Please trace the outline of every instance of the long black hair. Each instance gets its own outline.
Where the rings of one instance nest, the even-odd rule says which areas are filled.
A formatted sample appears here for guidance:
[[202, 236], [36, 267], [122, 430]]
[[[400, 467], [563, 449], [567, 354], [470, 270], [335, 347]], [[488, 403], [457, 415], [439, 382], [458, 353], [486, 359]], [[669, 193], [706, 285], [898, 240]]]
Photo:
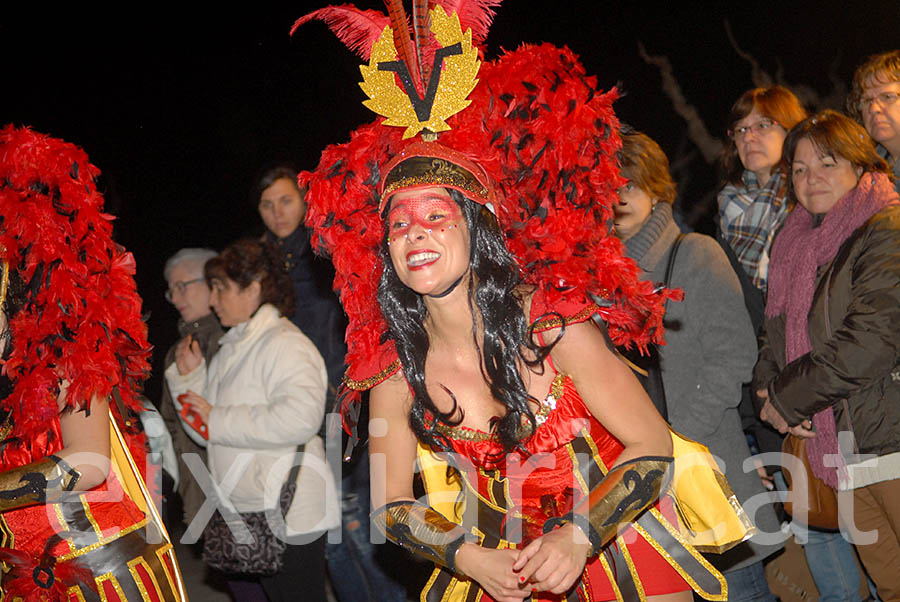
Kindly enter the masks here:
[[[542, 346], [534, 342], [523, 309], [523, 303], [517, 288], [521, 282], [515, 259], [505, 246], [502, 232], [496, 219], [485, 207], [466, 198], [451, 188], [450, 195], [460, 208], [468, 226], [470, 255], [470, 276], [468, 286], [468, 300], [473, 319], [472, 336], [482, 358], [481, 371], [493, 397], [506, 407], [507, 412], [494, 423], [493, 431], [505, 453], [521, 447], [521, 441], [535, 431], [536, 421], [528, 401], [538, 401], [528, 393], [519, 370], [520, 363], [533, 369], [542, 366], [554, 343]], [[394, 340], [406, 379], [413, 391], [414, 399], [409, 418], [411, 428], [420, 441], [436, 450], [447, 451], [450, 446], [445, 436], [438, 431], [439, 424], [458, 425], [464, 417], [451, 390], [444, 388], [453, 400], [452, 410], [442, 413], [429, 396], [425, 382], [425, 362], [430, 343], [424, 324], [428, 314], [422, 297], [401, 282], [394, 269], [387, 244], [387, 219], [385, 219], [385, 234], [381, 252], [384, 268], [378, 291], [378, 301], [388, 326], [385, 338]], [[479, 314], [483, 325], [483, 335], [479, 341], [477, 329]], [[390, 207], [384, 209], [385, 217]]]

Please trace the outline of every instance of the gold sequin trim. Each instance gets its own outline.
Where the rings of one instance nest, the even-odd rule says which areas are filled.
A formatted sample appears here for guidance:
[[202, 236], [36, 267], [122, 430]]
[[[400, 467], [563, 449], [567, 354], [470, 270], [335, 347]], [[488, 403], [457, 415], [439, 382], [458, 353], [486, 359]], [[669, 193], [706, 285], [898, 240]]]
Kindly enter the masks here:
[[130, 533], [143, 527], [148, 523], [148, 519], [146, 518], [137, 523], [119, 531], [114, 535], [101, 538], [94, 543], [59, 557], [56, 562], [64, 562], [83, 555], [95, 550]]
[[149, 592], [147, 590], [143, 579], [137, 568], [139, 565], [143, 567], [150, 579], [156, 592], [161, 596], [162, 592], [160, 588], [155, 575], [152, 569], [141, 556], [132, 560], [127, 563], [128, 568], [139, 590], [144, 602], [153, 602]]
[[[157, 548], [156, 554], [168, 581], [170, 589], [173, 593], [179, 594], [186, 602], [187, 598], [183, 593], [184, 589], [180, 570], [177, 562], [177, 558], [174, 554], [173, 545], [167, 542], [164, 546]], [[170, 564], [165, 563], [165, 556], [169, 556]]]
[[81, 587], [76, 585], [77, 586], [72, 586], [68, 588], [67, 592], [68, 600], [74, 595], [79, 602], [86, 602], [85, 597], [81, 589]]
[[[55, 513], [57, 519], [59, 523], [60, 531], [65, 531], [69, 530], [69, 527], [61, 507], [59, 504], [53, 504], [53, 509]], [[74, 552], [76, 548], [75, 544], [71, 540], [63, 538], [69, 548], [70, 552]]]
[[569, 324], [582, 322], [589, 318], [592, 314], [597, 312], [599, 308], [595, 304], [590, 304], [575, 314], [566, 318], [562, 318], [557, 315], [553, 315], [540, 319], [533, 323], [533, 332], [539, 332], [554, 328], [558, 328], [565, 324]]
[[380, 372], [368, 378], [361, 380], [354, 380], [345, 375], [344, 382], [348, 388], [358, 391], [364, 391], [369, 389], [378, 384], [399, 370], [401, 365], [399, 359], [397, 359]]
[[98, 538], [98, 540], [103, 538], [103, 531], [99, 524], [98, 524], [91, 511], [90, 506], [84, 494], [79, 496], [84, 513], [85, 516], [92, 526]]
[[719, 596], [703, 590], [692, 577], [669, 553], [666, 549], [637, 523], [630, 524], [679, 574], [692, 588], [696, 592], [701, 593], [704, 599], [714, 601], [724, 601], [728, 600], [727, 582], [720, 572], [713, 567], [691, 544], [686, 541], [676, 527], [671, 524], [657, 508], [651, 507], [649, 511], [669, 533], [676, 540], [705, 568], [719, 581], [722, 592]]
[[118, 579], [111, 573], [107, 573], [95, 578], [95, 580], [100, 596], [102, 602], [109, 602], [104, 585], [104, 582], [109, 581], [112, 585], [116, 593], [120, 600], [127, 600], [127, 598], [119, 583]]
[[[565, 373], [557, 373], [552, 382], [547, 397], [539, 405], [538, 410], [535, 414], [535, 420], [538, 426], [544, 423], [555, 409], [558, 402], [564, 394], [564, 384], [567, 377]], [[477, 442], [495, 440], [494, 434], [472, 429], [450, 426], [439, 422], [435, 428], [439, 433], [452, 440]], [[530, 425], [525, 421], [520, 430], [520, 436], [526, 436]]]
[[[616, 539], [619, 549], [627, 565], [641, 602], [646, 602], [647, 599], [641, 578], [638, 573], [633, 559], [623, 537], [619, 536]], [[631, 523], [633, 526], [635, 523]]]
[[603, 569], [607, 576], [609, 584], [610, 584], [616, 597], [616, 602], [624, 602], [623, 597], [617, 583], [615, 574], [610, 566], [608, 561], [605, 555], [601, 553], [598, 559]]

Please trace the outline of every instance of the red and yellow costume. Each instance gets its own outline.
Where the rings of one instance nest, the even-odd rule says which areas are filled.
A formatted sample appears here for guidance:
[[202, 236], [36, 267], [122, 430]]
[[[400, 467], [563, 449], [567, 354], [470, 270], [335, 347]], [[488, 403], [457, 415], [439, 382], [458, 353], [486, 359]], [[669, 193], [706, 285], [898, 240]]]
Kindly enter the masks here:
[[[615, 345], [662, 343], [664, 302], [679, 295], [639, 280], [639, 268], [623, 254], [622, 245], [610, 232], [611, 209], [624, 182], [614, 158], [621, 145], [612, 106], [617, 91], [601, 92], [570, 49], [530, 44], [481, 65], [481, 46], [499, 0], [468, 2], [414, 1], [411, 29], [400, 0], [388, 0], [389, 16], [344, 5], [325, 8], [299, 19], [295, 27], [318, 17], [370, 64], [361, 66], [367, 106], [386, 119], [356, 129], [348, 142], [327, 147], [316, 170], [299, 174], [299, 183], [307, 188], [308, 218], [318, 250], [330, 253], [336, 269], [335, 284], [349, 319], [347, 365], [342, 410], [346, 429], [354, 432], [361, 393], [403, 369], [377, 299], [386, 234], [381, 216], [389, 194], [403, 188], [438, 186], [456, 190], [488, 209], [497, 219], [508, 251], [516, 258], [521, 283], [535, 287], [531, 316], [556, 315], [544, 328], [599, 316]], [[712, 551], [738, 542], [749, 533], [738, 505], [705, 448], [672, 434], [675, 459], [646, 457], [614, 467], [622, 447], [588, 411], [570, 380], [559, 374], [536, 416], [539, 428], [521, 441], [527, 452], [521, 467], [494, 463], [502, 448], [489, 433], [441, 426], [454, 454], [449, 458], [460, 477], [447, 480], [447, 465], [420, 444], [419, 457], [428, 494], [428, 505], [396, 500], [376, 511], [374, 518], [391, 539], [439, 565], [420, 598], [436, 602], [489, 600], [481, 587], [455, 573], [455, 554], [464, 539], [475, 538], [485, 547], [507, 547], [531, 540], [560, 519], [574, 523], [587, 498], [592, 521], [602, 506], [622, 502], [619, 517], [584, 526], [596, 556], [568, 598], [572, 600], [642, 600], [648, 595], [692, 588], [709, 600], [727, 599], [725, 581], [685, 538]], [[674, 463], [676, 506], [666, 499], [654, 507], [664, 475]], [[642, 478], [641, 504], [622, 501], [625, 478]], [[631, 524], [613, 543], [605, 545], [618, 524]], [[700, 459], [686, 465], [678, 456], [694, 454]], [[607, 497], [602, 483], [618, 489]], [[563, 600], [539, 592], [540, 600]], [[692, 489], [703, 499], [691, 504]]]
[[[103, 200], [96, 187], [97, 170], [80, 148], [24, 128], [6, 127], [0, 130], [0, 253], [5, 268], [0, 307], [8, 318], [13, 349], [3, 366], [3, 379], [8, 378], [13, 389], [0, 403], [5, 420], [0, 432], [0, 560], [2, 564], [1, 598], [4, 602], [185, 601], [181, 579], [171, 545], [144, 482], [146, 441], [135, 417], [140, 408], [138, 388], [148, 369], [149, 346], [133, 275], [134, 258], [112, 240], [112, 217], [103, 213]], [[55, 454], [64, 449], [59, 415], [61, 411], [92, 412], [92, 399], [109, 399], [110, 472], [104, 483], [86, 492], [72, 491], [81, 475]], [[9, 271], [23, 285], [12, 308], [7, 293]], [[58, 405], [63, 381], [67, 383], [63, 410]]]
[[[455, 453], [450, 459], [461, 479], [447, 479], [447, 464], [440, 457], [419, 446], [419, 459], [430, 505], [463, 527], [478, 525], [470, 531], [487, 547], [521, 547], [542, 534], [542, 527], [549, 518], [567, 515], [614, 465], [623, 447], [589, 412], [569, 376], [555, 372], [554, 383], [535, 414], [538, 426], [534, 434], [522, 443], [530, 456], [512, 459], [522, 462], [510, 465], [498, 442], [489, 433], [460, 427], [440, 427]], [[568, 597], [536, 592], [532, 600], [643, 600], [645, 596], [682, 591], [693, 587], [714, 600], [725, 585], [718, 574], [681, 535], [684, 525], [679, 523], [672, 497], [664, 496], [637, 525], [624, 529], [605, 553], [589, 559], [580, 582]], [[428, 602], [442, 600], [492, 600], [474, 582], [460, 578], [444, 568], [436, 568], [421, 598]], [[558, 316], [541, 320], [548, 308], [543, 305], [540, 293], [532, 301], [532, 318], [536, 320], [536, 332], [589, 319], [597, 309], [586, 303], [557, 306]], [[462, 484], [462, 500], [458, 495]]]

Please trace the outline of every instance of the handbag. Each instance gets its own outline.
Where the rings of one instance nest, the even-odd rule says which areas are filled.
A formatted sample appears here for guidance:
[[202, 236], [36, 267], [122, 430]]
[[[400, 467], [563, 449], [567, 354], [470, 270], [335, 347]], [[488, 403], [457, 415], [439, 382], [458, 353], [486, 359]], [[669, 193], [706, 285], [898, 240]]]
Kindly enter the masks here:
[[[813, 474], [806, 451], [806, 439], [789, 434], [783, 440], [782, 451], [786, 456], [784, 460], [784, 473], [788, 488], [784, 506], [785, 511], [798, 521], [812, 527], [830, 530], [839, 529], [837, 494], [834, 490]], [[794, 470], [806, 473], [806, 492], [798, 490], [803, 481], [794, 478]]]
[[[299, 458], [305, 445], [298, 445], [295, 461], [280, 491], [278, 507], [268, 510], [235, 514], [243, 524], [244, 528], [236, 521], [229, 522], [219, 510], [213, 514], [204, 532], [203, 558], [208, 566], [228, 574], [243, 574], [269, 576], [279, 573], [283, 566], [283, 556], [287, 546], [284, 518], [292, 503], [296, 489], [296, 482], [299, 471]], [[281, 526], [276, 534], [271, 525]], [[238, 527], [237, 539], [232, 526]]]

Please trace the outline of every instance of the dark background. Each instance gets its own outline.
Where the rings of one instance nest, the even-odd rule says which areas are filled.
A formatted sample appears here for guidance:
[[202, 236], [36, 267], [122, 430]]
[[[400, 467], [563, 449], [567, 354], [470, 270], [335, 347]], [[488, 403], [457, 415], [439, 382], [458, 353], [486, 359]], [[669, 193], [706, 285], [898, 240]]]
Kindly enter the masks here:
[[[324, 145], [346, 140], [351, 129], [374, 118], [360, 103], [365, 98], [358, 86], [360, 59], [343, 47], [322, 22], [307, 24], [291, 39], [287, 32], [295, 19], [325, 2], [297, 1], [284, 8], [241, 2], [236, 9], [152, 4], [99, 8], [41, 6], [30, 10], [0, 8], [0, 122], [27, 125], [82, 146], [102, 172], [108, 210], [117, 215], [116, 236], [137, 258], [137, 279], [149, 320], [156, 367], [175, 335], [176, 312], [164, 301], [162, 271], [165, 259], [182, 246], [221, 247], [238, 237], [260, 232], [259, 220], [247, 194], [260, 165], [287, 159], [302, 168], [313, 168]], [[675, 3], [507, 0], [497, 12], [485, 55], [490, 59], [522, 42], [546, 41], [571, 46], [603, 88], [619, 85], [626, 95], [616, 104], [620, 118], [655, 138], [678, 166], [675, 177], [681, 181], [680, 208], [700, 230], [708, 230], [717, 184], [716, 170], [699, 155], [686, 137], [686, 126], [662, 91], [659, 71], [639, 58], [638, 41], [652, 54], [668, 55], [684, 93], [714, 135], [723, 133], [729, 105], [752, 84], [750, 62], [740, 57], [726, 36], [726, 18], [740, 47], [756, 59], [763, 70], [790, 85], [804, 85], [824, 98], [836, 89], [831, 77], [848, 86], [854, 67], [869, 54], [900, 47], [900, 5], [894, 0], [851, 3], [837, 1], [780, 3]], [[358, 7], [382, 8], [380, 1], [360, 0]], [[148, 385], [148, 394], [156, 400], [158, 377]]]

